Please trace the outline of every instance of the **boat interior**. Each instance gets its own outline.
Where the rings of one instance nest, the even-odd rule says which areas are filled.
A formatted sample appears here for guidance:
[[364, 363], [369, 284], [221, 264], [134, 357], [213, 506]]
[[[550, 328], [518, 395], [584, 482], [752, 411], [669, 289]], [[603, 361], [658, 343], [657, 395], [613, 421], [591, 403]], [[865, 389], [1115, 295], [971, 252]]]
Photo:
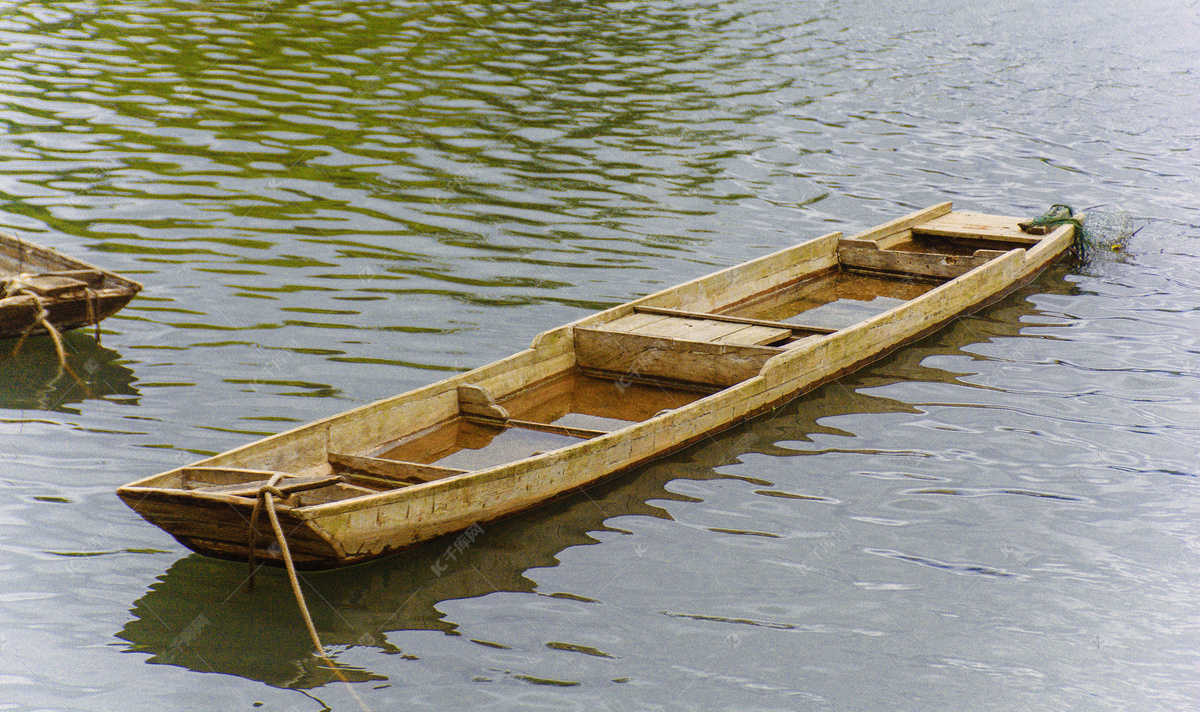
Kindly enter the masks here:
[[85, 298], [89, 289], [95, 291], [116, 287], [124, 288], [133, 284], [118, 282], [116, 277], [45, 249], [41, 249], [14, 238], [6, 237], [0, 241], [0, 279], [6, 283], [19, 277], [19, 282], [12, 285], [42, 297], [60, 299]]
[[[278, 486], [292, 506], [312, 505], [423, 483], [508, 463], [586, 441], [647, 420], [754, 377], [770, 357], [830, 335], [903, 304], [1015, 248], [1034, 246], [1039, 238], [1022, 233], [1011, 221], [970, 224], [971, 214], [949, 213], [915, 226], [833, 240], [827, 267], [791, 277], [772, 275], [771, 288], [747, 295], [731, 290], [732, 298], [698, 311], [633, 303], [601, 320], [586, 320], [572, 329], [573, 356], [562, 368], [493, 393], [481, 383], [459, 382], [448, 398], [429, 404], [422, 428], [361, 452], [327, 452], [327, 461], [282, 480]], [[180, 487], [251, 498], [274, 472], [215, 467], [193, 467], [180, 470]]]

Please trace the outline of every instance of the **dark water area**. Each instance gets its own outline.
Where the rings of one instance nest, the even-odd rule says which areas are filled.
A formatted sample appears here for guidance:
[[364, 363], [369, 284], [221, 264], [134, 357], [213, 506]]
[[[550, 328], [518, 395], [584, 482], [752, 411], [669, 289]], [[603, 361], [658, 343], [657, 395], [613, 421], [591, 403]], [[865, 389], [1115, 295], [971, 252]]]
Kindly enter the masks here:
[[[1200, 468], [1200, 113], [1200, 6], [1195, 2], [799, 2], [153, 2], [8, 2], [0, 14], [0, 228], [141, 281], [146, 290], [101, 330], [65, 338], [76, 380], [58, 369], [48, 340], [0, 350], [0, 709], [92, 710], [553, 709], [622, 710], [1156, 710], [1200, 705]], [[342, 670], [333, 674], [314, 658], [284, 575], [266, 571], [247, 594], [245, 566], [195, 556], [125, 507], [113, 493], [120, 484], [490, 362], [525, 347], [541, 330], [834, 229], [849, 233], [947, 199], [960, 209], [1031, 216], [1060, 201], [1094, 213], [1128, 212], [1137, 231], [1124, 250], [1056, 267], [1003, 301], [778, 411], [586, 492], [486, 528], [444, 571], [445, 540], [378, 563], [303, 577], [317, 628]]]

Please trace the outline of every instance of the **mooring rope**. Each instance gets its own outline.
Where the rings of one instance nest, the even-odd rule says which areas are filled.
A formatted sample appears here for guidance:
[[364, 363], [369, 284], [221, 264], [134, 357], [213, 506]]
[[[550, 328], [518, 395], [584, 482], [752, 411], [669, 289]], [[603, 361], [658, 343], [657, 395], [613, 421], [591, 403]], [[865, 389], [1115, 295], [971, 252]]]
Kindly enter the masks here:
[[36, 275], [31, 273], [21, 273], [2, 281], [4, 298], [15, 296], [28, 296], [33, 299], [38, 312], [35, 316], [35, 321], [26, 328], [13, 351], [14, 356], [19, 351], [25, 340], [33, 329], [40, 324], [52, 338], [61, 366], [79, 380], [67, 364], [67, 357], [60, 333], [49, 320], [49, 314], [41, 297], [30, 286], [27, 279]]
[[[266, 510], [281, 551], [293, 592], [303, 617], [312, 642], [318, 655], [328, 666], [341, 682], [350, 683], [336, 663], [327, 655], [314, 625], [301, 588], [285, 535], [275, 512], [274, 498], [286, 499], [287, 495], [277, 488], [278, 481], [286, 475], [277, 472], [258, 491], [250, 522], [250, 557], [251, 573], [248, 587], [253, 591], [253, 578], [257, 548], [255, 540], [256, 526], [261, 509]], [[364, 711], [369, 709], [351, 686], [350, 691]]]
[[260, 487], [251, 519], [250, 533], [251, 545], [251, 566], [253, 566], [256, 552], [254, 543], [255, 535], [255, 527], [260, 509], [265, 508], [281, 551], [283, 559], [293, 591], [311, 639], [318, 654], [323, 658], [329, 661], [314, 625], [302, 591], [286, 539], [275, 511], [274, 496], [284, 500], [288, 496], [277, 488], [278, 481], [285, 475], [280, 473], [274, 475], [266, 484]]

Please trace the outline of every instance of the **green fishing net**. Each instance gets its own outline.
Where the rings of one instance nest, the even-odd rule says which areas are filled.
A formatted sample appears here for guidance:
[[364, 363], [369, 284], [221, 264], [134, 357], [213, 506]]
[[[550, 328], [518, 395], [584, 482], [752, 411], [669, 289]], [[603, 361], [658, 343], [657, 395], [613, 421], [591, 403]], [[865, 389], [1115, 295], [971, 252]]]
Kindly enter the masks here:
[[1136, 232], [1129, 214], [1123, 211], [1092, 211], [1078, 215], [1069, 205], [1055, 204], [1040, 216], [1019, 223], [1020, 229], [1031, 234], [1046, 234], [1063, 224], [1073, 224], [1076, 228], [1075, 242], [1072, 250], [1077, 258], [1086, 260], [1105, 252], [1119, 252], [1124, 250], [1126, 242]]

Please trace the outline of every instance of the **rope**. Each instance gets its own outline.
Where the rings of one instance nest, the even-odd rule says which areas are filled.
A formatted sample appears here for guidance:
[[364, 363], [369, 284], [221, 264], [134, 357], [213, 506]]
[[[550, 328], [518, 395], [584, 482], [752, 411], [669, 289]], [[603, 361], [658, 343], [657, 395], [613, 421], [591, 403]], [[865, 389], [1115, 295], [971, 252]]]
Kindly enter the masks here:
[[89, 286], [86, 290], [86, 303], [87, 307], [88, 321], [94, 323], [95, 339], [98, 344], [101, 343], [101, 337], [100, 320], [97, 316], [95, 301], [98, 297], [98, 293]]
[[[281, 551], [292, 588], [312, 642], [318, 655], [329, 667], [339, 680], [349, 685], [350, 681], [345, 676], [338, 665], [328, 657], [312, 621], [298, 578], [285, 536], [276, 514], [274, 498], [286, 499], [287, 495], [281, 491], [276, 486], [284, 474], [276, 473], [259, 489], [254, 508], [251, 515], [249, 536], [251, 573], [248, 586], [249, 590], [253, 590], [253, 578], [257, 548], [255, 540], [255, 527], [261, 510], [265, 508]], [[351, 686], [350, 691], [365, 712], [368, 708]]]
[[2, 281], [4, 298], [22, 295], [30, 296], [34, 301], [38, 312], [35, 316], [35, 321], [26, 328], [13, 351], [14, 357], [19, 351], [34, 327], [40, 324], [51, 337], [59, 359], [60, 366], [68, 372], [79, 382], [79, 378], [67, 364], [67, 357], [60, 333], [48, 319], [49, 315], [41, 296], [31, 289], [26, 279], [34, 275], [28, 273], [21, 273]]
[[[281, 551], [291, 585], [311, 639], [319, 656], [329, 661], [315, 628], [303, 594], [285, 536], [275, 511], [274, 496], [285, 500], [287, 496], [275, 486], [284, 475], [280, 473], [275, 475], [259, 489], [250, 524], [250, 556], [251, 566], [254, 566], [256, 554], [255, 529], [260, 509], [265, 508]], [[254, 583], [251, 577], [251, 589]]]

